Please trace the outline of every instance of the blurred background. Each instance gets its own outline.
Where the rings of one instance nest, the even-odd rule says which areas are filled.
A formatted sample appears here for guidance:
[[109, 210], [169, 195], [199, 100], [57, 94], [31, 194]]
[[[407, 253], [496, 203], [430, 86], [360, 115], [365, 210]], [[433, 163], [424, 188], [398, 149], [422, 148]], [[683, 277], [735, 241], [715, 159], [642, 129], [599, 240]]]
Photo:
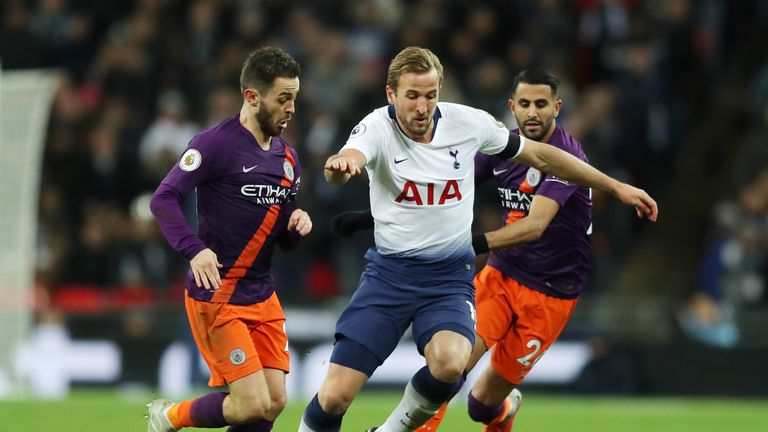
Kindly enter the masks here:
[[[384, 87], [387, 63], [404, 46], [430, 47], [442, 59], [446, 76], [440, 99], [483, 108], [512, 127], [516, 125], [506, 106], [513, 75], [525, 68], [542, 65], [559, 76], [564, 104], [558, 123], [581, 141], [591, 163], [613, 176], [646, 189], [661, 205], [657, 224], [637, 220], [632, 210], [598, 191], [594, 193], [591, 281], [566, 331], [525, 385], [563, 392], [768, 396], [768, 262], [768, 2], [756, 0], [529, 0], [487, 1], [412, 0], [306, 1], [274, 0], [145, 0], [110, 2], [91, 0], [3, 0], [0, 12], [0, 155], [0, 298], [0, 396], [64, 397], [74, 385], [154, 389], [176, 396], [206, 382], [188, 330], [182, 300], [187, 262], [169, 247], [147, 209], [150, 195], [196, 133], [236, 113], [242, 104], [238, 81], [242, 61], [249, 51], [264, 45], [277, 45], [299, 60], [303, 68], [296, 115], [284, 135], [300, 154], [303, 178], [299, 201], [314, 219], [314, 231], [295, 251], [274, 256], [278, 292], [286, 310], [296, 372], [290, 375], [296, 394], [312, 394], [332, 339], [334, 321], [356, 287], [372, 235], [364, 232], [347, 241], [333, 237], [328, 221], [337, 212], [368, 207], [368, 184], [362, 179], [337, 188], [322, 179], [322, 162], [343, 145], [352, 127], [372, 109], [386, 104]], [[479, 186], [474, 229], [492, 229], [502, 224], [494, 185]], [[381, 383], [405, 383], [417, 358], [406, 348]], [[195, 224], [194, 199], [185, 205], [190, 223]]]

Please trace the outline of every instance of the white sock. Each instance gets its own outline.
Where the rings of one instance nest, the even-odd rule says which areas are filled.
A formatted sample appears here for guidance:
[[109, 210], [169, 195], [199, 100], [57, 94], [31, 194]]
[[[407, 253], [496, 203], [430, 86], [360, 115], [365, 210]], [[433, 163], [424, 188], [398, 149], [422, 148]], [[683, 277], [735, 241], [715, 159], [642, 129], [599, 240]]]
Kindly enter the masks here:
[[302, 417], [298, 428], [298, 432], [316, 432], [306, 424], [304, 420], [303, 415]]
[[434, 416], [442, 404], [436, 404], [430, 402], [415, 390], [409, 380], [404, 393], [403, 397], [398, 405], [382, 426], [378, 427], [376, 432], [409, 432], [414, 430], [425, 423]]

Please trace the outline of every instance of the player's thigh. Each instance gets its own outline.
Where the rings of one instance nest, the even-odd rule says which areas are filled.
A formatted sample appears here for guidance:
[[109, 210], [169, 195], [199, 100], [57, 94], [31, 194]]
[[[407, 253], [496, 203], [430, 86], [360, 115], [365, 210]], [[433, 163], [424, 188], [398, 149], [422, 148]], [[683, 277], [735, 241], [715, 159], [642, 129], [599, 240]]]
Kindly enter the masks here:
[[257, 351], [262, 367], [280, 370], [286, 373], [290, 371], [290, 358], [288, 337], [285, 328], [286, 317], [275, 293], [270, 298], [250, 308], [252, 313], [243, 317], [248, 326], [251, 339]]
[[[475, 340], [476, 310], [471, 284], [468, 280], [465, 284], [459, 283], [453, 286], [446, 286], [445, 293], [439, 296], [420, 300], [412, 320], [412, 333], [420, 354], [425, 355], [426, 347], [438, 333], [447, 332], [465, 338], [459, 345], [463, 348], [467, 342], [470, 352]], [[451, 341], [458, 340], [447, 336], [440, 342], [440, 346], [449, 347], [455, 346]], [[439, 353], [445, 351], [441, 349]]]
[[510, 382], [516, 384], [520, 383], [546, 351], [558, 338], [573, 312], [578, 300], [574, 299], [561, 299], [548, 296], [519, 284], [515, 291], [513, 306], [514, 312], [517, 318], [516, 322], [496, 345], [491, 360], [491, 365], [501, 377]]
[[257, 350], [252, 340], [249, 327], [242, 318], [243, 308], [223, 303], [211, 303], [199, 301], [186, 297], [186, 307], [194, 339], [211, 372], [210, 386], [219, 386], [230, 383], [263, 369]]
[[369, 378], [365, 373], [352, 368], [334, 363], [330, 363], [326, 378], [318, 392], [318, 398], [321, 405], [324, 409], [330, 409], [335, 412], [344, 412], [352, 402]]
[[488, 350], [488, 348], [485, 343], [482, 337], [476, 337], [474, 345], [465, 369], [468, 372], [474, 369], [474, 368], [483, 356]]
[[258, 371], [233, 381], [228, 386], [231, 398], [239, 402], [254, 401], [266, 401], [270, 400], [270, 389], [264, 369]]
[[477, 334], [483, 341], [487, 350], [506, 335], [515, 318], [510, 298], [509, 286], [510, 278], [494, 268], [486, 265], [475, 277], [474, 282], [477, 313]]
[[336, 325], [337, 338], [344, 337], [356, 342], [371, 352], [382, 362], [393, 352], [411, 322], [414, 308], [412, 299], [406, 299], [401, 292], [398, 296], [397, 287], [394, 282], [383, 278], [371, 269], [367, 269], [361, 278], [361, 284], [338, 319]]

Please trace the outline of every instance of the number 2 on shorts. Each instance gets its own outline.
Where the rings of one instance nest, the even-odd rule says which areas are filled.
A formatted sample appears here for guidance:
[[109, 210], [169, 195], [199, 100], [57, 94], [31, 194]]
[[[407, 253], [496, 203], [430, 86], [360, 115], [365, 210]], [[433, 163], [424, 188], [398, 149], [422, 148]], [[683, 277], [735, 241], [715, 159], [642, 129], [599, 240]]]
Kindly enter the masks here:
[[530, 339], [526, 345], [529, 348], [533, 348], [533, 351], [526, 355], [517, 359], [519, 363], [526, 367], [529, 367], [538, 360], [537, 355], [538, 355], [542, 345], [541, 341], [536, 339]]

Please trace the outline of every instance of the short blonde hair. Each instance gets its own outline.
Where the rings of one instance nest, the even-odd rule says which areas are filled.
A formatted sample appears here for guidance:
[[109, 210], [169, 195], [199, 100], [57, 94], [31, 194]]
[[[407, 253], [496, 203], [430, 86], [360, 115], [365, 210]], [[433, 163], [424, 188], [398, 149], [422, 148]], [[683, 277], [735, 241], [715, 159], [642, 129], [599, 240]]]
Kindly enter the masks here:
[[396, 90], [398, 85], [399, 79], [403, 74], [414, 73], [418, 74], [427, 73], [434, 69], [436, 70], [439, 76], [439, 81], [442, 85], [443, 75], [443, 68], [438, 57], [429, 49], [411, 46], [400, 51], [391, 62], [388, 69], [387, 84], [391, 88]]

